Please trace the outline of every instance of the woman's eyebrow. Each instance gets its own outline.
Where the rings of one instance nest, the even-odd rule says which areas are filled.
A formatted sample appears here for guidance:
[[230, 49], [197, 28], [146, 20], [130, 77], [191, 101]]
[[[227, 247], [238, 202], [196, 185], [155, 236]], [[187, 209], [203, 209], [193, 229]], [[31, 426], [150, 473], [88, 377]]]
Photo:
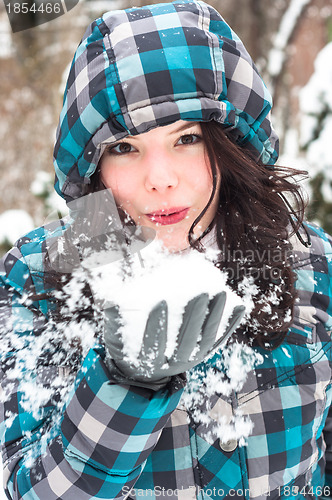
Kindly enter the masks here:
[[178, 128], [170, 133], [170, 135], [179, 133], [180, 132], [189, 128], [192, 128], [198, 125], [198, 123], [196, 122], [189, 122], [187, 123], [182, 125]]
[[[180, 126], [176, 129], [170, 132], [169, 135], [173, 135], [177, 134], [182, 131], [187, 129], [192, 128], [200, 124], [197, 122], [188, 122]], [[125, 142], [129, 139], [130, 140], [136, 141], [134, 140], [139, 140], [139, 135], [141, 134], [135, 135], [130, 135], [131, 134], [128, 135], [116, 142], [116, 144], [123, 142]]]

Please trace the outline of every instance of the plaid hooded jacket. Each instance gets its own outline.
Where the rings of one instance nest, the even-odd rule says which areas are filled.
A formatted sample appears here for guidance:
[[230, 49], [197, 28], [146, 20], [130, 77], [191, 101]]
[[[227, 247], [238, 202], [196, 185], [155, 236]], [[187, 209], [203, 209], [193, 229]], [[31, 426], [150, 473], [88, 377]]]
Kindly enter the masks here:
[[[308, 249], [293, 237], [294, 266], [298, 296], [293, 323], [283, 344], [272, 352], [255, 349], [262, 356], [260, 364], [250, 369], [243, 387], [225, 394], [208, 393], [202, 404], [202, 411], [209, 410], [210, 420], [197, 424], [182, 400], [183, 382], [182, 377], [174, 377], [170, 385], [157, 392], [142, 388], [113, 384], [103, 361], [103, 347], [96, 342], [87, 352], [71, 384], [71, 392], [66, 391], [66, 370], [57, 351], [53, 350], [50, 357], [34, 359], [21, 353], [32, 352], [46, 333], [55, 342], [48, 314], [53, 305], [47, 300], [33, 300], [33, 295], [49, 290], [44, 278], [44, 259], [50, 227], [42, 227], [22, 238], [2, 260], [0, 265], [1, 337], [1, 437], [6, 491], [9, 499], [81, 500], [162, 496], [183, 499], [240, 499], [316, 498], [330, 495], [328, 483], [324, 490], [324, 473], [331, 471], [332, 428], [328, 415], [331, 399], [331, 339], [332, 315], [330, 279], [331, 275], [332, 240], [319, 228], [306, 225], [313, 245]], [[244, 145], [265, 163], [272, 165], [277, 157], [277, 139], [269, 119], [271, 98], [242, 43], [217, 12], [203, 2], [180, 1], [107, 14], [90, 25], [76, 52], [68, 80], [55, 148], [56, 190], [68, 200], [78, 197], [96, 167], [102, 141], [111, 141], [180, 119], [198, 121], [216, 120], [225, 126], [238, 143]], [[252, 429], [245, 442], [230, 439], [225, 442], [216, 435], [214, 421], [227, 425], [239, 413], [250, 418]], [[223, 369], [222, 353], [217, 353], [208, 365], [217, 371]], [[32, 399], [38, 403], [32, 410], [29, 404]]]

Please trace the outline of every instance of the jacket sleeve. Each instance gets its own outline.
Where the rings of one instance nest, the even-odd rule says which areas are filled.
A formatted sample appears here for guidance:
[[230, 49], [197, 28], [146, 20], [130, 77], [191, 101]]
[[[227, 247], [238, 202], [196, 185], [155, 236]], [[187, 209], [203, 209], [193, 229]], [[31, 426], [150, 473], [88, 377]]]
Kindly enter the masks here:
[[[42, 375], [43, 385], [36, 385], [35, 392], [25, 379], [25, 372], [15, 368], [16, 354], [24, 351], [44, 333], [40, 317], [22, 303], [22, 298], [9, 282], [2, 277], [0, 317], [1, 322], [0, 339], [3, 354], [0, 371], [0, 430], [4, 468], [4, 485], [9, 499], [39, 499], [46, 500], [59, 499], [124, 498], [135, 483], [144, 467], [145, 462], [158, 440], [159, 436], [171, 413], [179, 403], [183, 381], [181, 377], [174, 377], [167, 387], [157, 392], [147, 389], [113, 384], [103, 362], [100, 347], [96, 346], [88, 351], [73, 381], [70, 394], [61, 391], [61, 379], [57, 365], [46, 367]], [[49, 393], [50, 379], [59, 380], [57, 397]], [[40, 374], [38, 369], [30, 371], [38, 378]], [[31, 400], [35, 403], [32, 411], [30, 404]], [[38, 326], [38, 336], [33, 329]], [[62, 402], [61, 394], [67, 395]]]

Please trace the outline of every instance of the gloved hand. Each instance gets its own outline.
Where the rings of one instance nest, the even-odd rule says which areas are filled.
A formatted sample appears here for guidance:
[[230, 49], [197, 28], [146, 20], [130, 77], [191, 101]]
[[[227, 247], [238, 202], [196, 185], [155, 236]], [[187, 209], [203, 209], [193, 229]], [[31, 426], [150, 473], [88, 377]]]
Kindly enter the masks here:
[[116, 306], [104, 310], [105, 318], [104, 338], [107, 351], [105, 362], [115, 381], [125, 384], [147, 387], [154, 390], [159, 390], [170, 380], [171, 376], [179, 374], [192, 368], [203, 360], [210, 353], [224, 343], [239, 324], [244, 314], [245, 306], [236, 306], [229, 320], [228, 325], [221, 338], [216, 339], [218, 328], [224, 311], [226, 299], [226, 292], [220, 292], [211, 301], [206, 293], [196, 296], [186, 305], [181, 326], [177, 338], [177, 346], [170, 359], [166, 359], [167, 329], [168, 310], [166, 301], [159, 302], [150, 312], [145, 329], [141, 348], [135, 364], [131, 363], [125, 358], [122, 337], [118, 332], [122, 322]]

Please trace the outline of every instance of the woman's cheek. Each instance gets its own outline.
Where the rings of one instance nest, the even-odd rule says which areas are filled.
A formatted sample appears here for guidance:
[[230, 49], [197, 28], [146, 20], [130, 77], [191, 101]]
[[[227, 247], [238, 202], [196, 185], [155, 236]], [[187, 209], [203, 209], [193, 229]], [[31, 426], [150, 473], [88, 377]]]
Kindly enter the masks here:
[[191, 179], [191, 182], [195, 181], [194, 182], [195, 187], [201, 190], [210, 186], [212, 187], [213, 182], [211, 173], [210, 168], [205, 161], [201, 161], [203, 162], [197, 165], [193, 163], [191, 165], [191, 169], [189, 170], [188, 179]]
[[104, 185], [111, 190], [113, 196], [117, 204], [122, 204], [125, 199], [128, 198], [127, 190], [128, 190], [129, 183], [128, 179], [124, 178], [117, 170], [115, 167], [113, 171], [109, 171], [105, 177]]
[[[116, 204], [121, 208], [125, 210], [132, 216], [135, 211], [134, 207], [135, 201], [135, 191], [128, 190], [124, 191], [115, 190], [113, 194]], [[136, 195], [137, 197], [137, 192]]]

